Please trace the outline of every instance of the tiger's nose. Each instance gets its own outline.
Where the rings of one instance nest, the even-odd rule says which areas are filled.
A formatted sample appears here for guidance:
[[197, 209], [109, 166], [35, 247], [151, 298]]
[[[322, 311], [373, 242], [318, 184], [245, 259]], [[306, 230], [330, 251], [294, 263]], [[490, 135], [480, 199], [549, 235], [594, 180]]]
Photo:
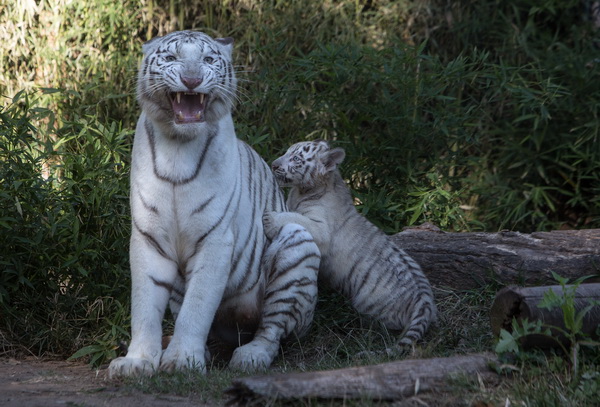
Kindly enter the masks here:
[[273, 171], [281, 168], [281, 164], [282, 162], [281, 158], [283, 157], [280, 157], [273, 161], [271, 166]]
[[202, 83], [203, 79], [200, 77], [201, 78], [195, 77], [187, 77], [181, 76], [181, 81], [188, 89], [193, 90]]

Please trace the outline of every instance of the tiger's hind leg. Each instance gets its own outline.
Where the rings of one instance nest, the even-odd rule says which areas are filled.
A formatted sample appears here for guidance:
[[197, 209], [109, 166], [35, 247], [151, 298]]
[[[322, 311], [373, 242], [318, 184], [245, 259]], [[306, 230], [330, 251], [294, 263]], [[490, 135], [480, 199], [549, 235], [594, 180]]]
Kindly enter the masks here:
[[320, 253], [311, 235], [302, 227], [296, 224], [288, 224], [277, 234], [263, 256], [262, 267], [268, 281], [266, 288], [260, 323], [253, 340], [247, 344], [236, 349], [228, 366], [236, 369], [253, 370], [269, 367], [279, 351], [280, 341], [291, 335], [302, 336], [308, 329], [312, 321], [317, 298], [317, 278], [320, 259]]

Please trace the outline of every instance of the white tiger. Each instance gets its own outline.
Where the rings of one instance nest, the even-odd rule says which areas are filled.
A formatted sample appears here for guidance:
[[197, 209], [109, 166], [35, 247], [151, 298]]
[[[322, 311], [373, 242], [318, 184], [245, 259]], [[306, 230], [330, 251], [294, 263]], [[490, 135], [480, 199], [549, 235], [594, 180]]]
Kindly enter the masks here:
[[271, 166], [280, 186], [292, 187], [287, 200], [287, 206], [292, 212], [269, 212], [263, 216], [267, 236], [276, 236], [285, 225], [292, 223], [304, 226], [314, 238], [321, 253], [320, 274], [334, 288], [340, 291], [348, 297], [357, 311], [380, 320], [390, 329], [405, 330], [399, 345], [409, 345], [422, 338], [430, 323], [435, 320], [437, 312], [430, 284], [418, 264], [379, 229], [356, 211], [350, 191], [337, 168], [346, 156], [342, 148], [331, 149], [326, 141], [303, 142], [292, 145], [283, 156], [275, 160]]
[[[130, 376], [186, 368], [205, 370], [206, 341], [209, 334], [240, 346], [233, 353], [229, 366], [246, 369], [269, 366], [278, 353], [280, 340], [290, 335], [301, 335], [311, 323], [317, 294], [317, 276], [320, 254], [310, 234], [299, 225], [289, 225], [267, 240], [263, 230], [262, 215], [265, 211], [285, 211], [284, 198], [267, 164], [247, 145], [236, 138], [231, 112], [236, 92], [236, 80], [231, 62], [232, 38], [212, 38], [200, 32], [181, 31], [151, 40], [143, 46], [144, 57], [138, 75], [137, 96], [142, 112], [137, 125], [132, 154], [130, 201], [132, 218], [130, 253], [132, 284], [132, 339], [126, 356], [113, 360], [109, 367], [109, 376]], [[175, 319], [174, 334], [164, 353], [161, 344], [163, 318], [168, 302]]]

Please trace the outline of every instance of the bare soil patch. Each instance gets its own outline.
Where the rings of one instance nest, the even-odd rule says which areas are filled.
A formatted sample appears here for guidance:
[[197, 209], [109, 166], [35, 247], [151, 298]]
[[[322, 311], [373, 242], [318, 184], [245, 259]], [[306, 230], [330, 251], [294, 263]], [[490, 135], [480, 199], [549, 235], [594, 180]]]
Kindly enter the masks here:
[[88, 407], [105, 406], [150, 407], [167, 405], [180, 407], [195, 406], [206, 406], [207, 404], [197, 399], [194, 395], [187, 397], [157, 394], [147, 394], [127, 386], [120, 381], [108, 379], [106, 369], [92, 370], [88, 365], [80, 363], [52, 360], [44, 360], [33, 358], [22, 359], [0, 358], [0, 406], [7, 407], [21, 407], [82, 406]]

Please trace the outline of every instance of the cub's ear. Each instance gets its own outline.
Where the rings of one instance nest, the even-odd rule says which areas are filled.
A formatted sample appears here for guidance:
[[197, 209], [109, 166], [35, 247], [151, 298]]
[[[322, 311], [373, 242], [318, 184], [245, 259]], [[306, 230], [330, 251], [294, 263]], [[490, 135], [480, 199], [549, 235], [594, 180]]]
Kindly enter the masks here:
[[216, 41], [222, 45], [224, 45], [224, 46], [233, 44], [234, 40], [232, 37], [225, 37], [221, 38], [216, 38], [215, 41]]
[[231, 37], [225, 37], [223, 38], [216, 38], [215, 41], [220, 44], [222, 50], [226, 52], [230, 58], [231, 58], [233, 47], [234, 39]]
[[323, 164], [327, 173], [328, 172], [335, 170], [340, 163], [344, 160], [345, 156], [345, 151], [341, 148], [335, 148], [328, 151], [325, 156], [323, 160]]

